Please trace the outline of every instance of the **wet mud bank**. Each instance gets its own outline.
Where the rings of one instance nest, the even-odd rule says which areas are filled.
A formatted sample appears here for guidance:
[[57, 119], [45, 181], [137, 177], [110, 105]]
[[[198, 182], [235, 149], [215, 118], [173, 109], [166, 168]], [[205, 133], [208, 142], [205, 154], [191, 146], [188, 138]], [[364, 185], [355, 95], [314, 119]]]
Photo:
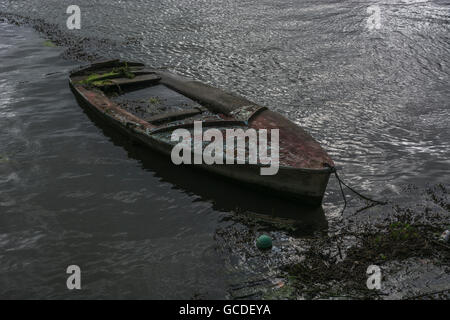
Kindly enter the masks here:
[[[310, 233], [302, 233], [300, 228], [289, 221], [246, 216], [238, 213], [231, 219], [236, 223], [244, 224], [246, 228], [227, 229], [217, 233], [220, 239], [233, 239], [232, 245], [223, 247], [235, 254], [236, 258], [246, 262], [248, 267], [256, 274], [264, 270], [266, 277], [257, 277], [245, 286], [234, 288], [231, 295], [237, 299], [255, 298], [282, 299], [448, 299], [450, 294], [450, 244], [442, 239], [442, 232], [450, 228], [450, 215], [447, 189], [442, 185], [438, 185], [423, 192], [420, 202], [412, 208], [389, 204], [360, 211], [353, 209], [353, 213], [365, 215], [364, 222], [355, 222], [356, 218], [351, 214], [352, 218], [343, 219], [339, 225], [309, 226]], [[254, 248], [254, 242], [258, 235], [267, 233], [274, 238], [274, 248], [268, 252], [262, 252]], [[369, 276], [368, 267], [376, 265], [381, 272], [381, 288], [370, 290], [367, 285]], [[379, 210], [384, 210], [382, 219], [371, 219], [371, 215], [376, 216]]]
[[46, 22], [45, 20], [37, 18], [33, 18], [17, 14], [0, 11], [0, 22], [12, 24], [18, 26], [25, 26], [30, 27], [41, 34], [41, 36], [47, 39], [47, 45], [50, 46], [54, 45], [64, 47], [65, 49], [61, 56], [66, 59], [83, 62], [93, 62], [93, 61], [105, 59], [105, 57], [94, 52], [100, 49], [111, 51], [118, 48], [119, 44], [107, 39], [100, 39], [93, 37], [84, 37], [79, 35], [75, 32], [71, 32], [68, 30], [61, 29], [59, 25]]

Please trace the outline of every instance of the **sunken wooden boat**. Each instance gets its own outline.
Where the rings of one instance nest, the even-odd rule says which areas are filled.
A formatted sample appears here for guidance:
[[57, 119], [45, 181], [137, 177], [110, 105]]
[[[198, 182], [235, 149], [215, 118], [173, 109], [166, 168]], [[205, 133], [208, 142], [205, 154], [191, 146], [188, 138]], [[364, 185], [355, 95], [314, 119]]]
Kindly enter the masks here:
[[[261, 168], [268, 164], [245, 162], [241, 164], [196, 164], [190, 165], [274, 195], [297, 199], [304, 203], [317, 206], [321, 204], [328, 182], [330, 174], [334, 172], [334, 163], [324, 149], [303, 129], [281, 115], [246, 99], [197, 81], [185, 78], [170, 72], [150, 68], [140, 63], [111, 60], [95, 63], [72, 71], [70, 75], [70, 86], [80, 104], [117, 129], [151, 149], [163, 153], [170, 160], [171, 152], [178, 141], [171, 141], [171, 135], [175, 129], [182, 128], [189, 130], [194, 137], [194, 122], [201, 121], [203, 130], [214, 128], [223, 132], [227, 129], [268, 129], [279, 129], [279, 169], [275, 175], [261, 175]], [[194, 147], [191, 151], [194, 158]]]

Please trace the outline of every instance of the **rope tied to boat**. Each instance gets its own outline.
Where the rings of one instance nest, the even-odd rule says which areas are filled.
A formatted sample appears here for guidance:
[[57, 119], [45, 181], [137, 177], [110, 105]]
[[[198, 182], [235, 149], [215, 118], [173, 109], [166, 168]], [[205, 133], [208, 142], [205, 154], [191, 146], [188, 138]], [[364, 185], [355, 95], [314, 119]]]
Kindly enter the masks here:
[[353, 188], [346, 184], [339, 176], [337, 172], [337, 168], [333, 166], [333, 167], [327, 164], [324, 165], [330, 168], [332, 173], [334, 173], [336, 178], [338, 181], [343, 199], [344, 201], [344, 206], [341, 212], [342, 213], [344, 212], [347, 206], [347, 201], [345, 195], [343, 186], [347, 188], [355, 194], [361, 198], [373, 203], [375, 205], [386, 205], [387, 201], [376, 200], [372, 198], [366, 196], [357, 191]]

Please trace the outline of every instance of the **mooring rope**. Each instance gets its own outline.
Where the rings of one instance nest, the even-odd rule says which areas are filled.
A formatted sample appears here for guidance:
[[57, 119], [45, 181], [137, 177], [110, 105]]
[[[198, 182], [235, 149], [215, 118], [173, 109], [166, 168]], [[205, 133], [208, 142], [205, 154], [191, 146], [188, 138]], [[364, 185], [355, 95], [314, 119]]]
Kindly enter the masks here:
[[359, 192], [345, 183], [338, 175], [336, 167], [332, 167], [328, 165], [327, 165], [332, 171], [335, 175], [335, 176], [338, 181], [343, 199], [344, 201], [344, 206], [341, 212], [342, 213], [343, 213], [347, 206], [347, 201], [345, 196], [344, 189], [342, 186], [344, 186], [357, 195], [362, 198], [375, 204], [379, 204], [384, 205], [388, 203], [386, 201], [376, 200], [369, 197], [363, 195]]

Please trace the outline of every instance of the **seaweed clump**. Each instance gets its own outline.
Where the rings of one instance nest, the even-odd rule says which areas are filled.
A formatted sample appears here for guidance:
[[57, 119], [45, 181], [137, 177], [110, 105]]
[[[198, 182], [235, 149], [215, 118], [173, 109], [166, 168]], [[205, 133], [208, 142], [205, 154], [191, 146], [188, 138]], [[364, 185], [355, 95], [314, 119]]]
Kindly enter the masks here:
[[126, 62], [123, 66], [114, 68], [109, 72], [101, 74], [93, 73], [83, 80], [79, 81], [79, 84], [97, 86], [102, 86], [106, 85], [115, 84], [110, 80], [117, 78], [122, 78], [124, 77], [130, 79], [134, 79], [135, 75], [131, 70]]
[[[362, 231], [354, 232], [347, 230], [343, 230], [337, 235], [316, 239], [304, 253], [304, 258], [302, 262], [284, 267], [288, 277], [290, 285], [295, 289], [296, 295], [309, 299], [340, 298], [363, 299], [378, 299], [387, 294], [379, 291], [369, 290], [366, 285], [367, 277], [366, 273], [368, 266], [376, 264], [381, 267], [391, 261], [403, 261], [410, 258], [428, 258], [438, 265], [448, 268], [450, 264], [450, 246], [443, 242], [438, 240], [438, 236], [442, 231], [442, 225], [424, 224], [414, 220], [411, 212], [404, 212], [386, 224], [375, 227], [367, 226]], [[343, 244], [350, 241], [354, 244], [347, 245], [344, 253]]]

